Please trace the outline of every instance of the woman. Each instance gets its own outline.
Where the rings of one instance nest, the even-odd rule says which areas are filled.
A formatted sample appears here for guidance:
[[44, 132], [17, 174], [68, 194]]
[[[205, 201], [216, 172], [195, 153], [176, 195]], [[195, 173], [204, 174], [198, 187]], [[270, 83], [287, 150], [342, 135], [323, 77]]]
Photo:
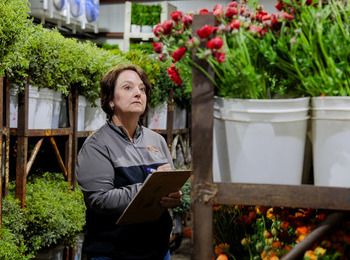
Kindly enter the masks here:
[[[87, 255], [89, 259], [142, 259], [157, 260], [170, 259], [169, 252], [169, 238], [172, 227], [172, 221], [167, 209], [158, 221], [127, 225], [116, 225], [116, 221], [138, 191], [148, 175], [147, 168], [153, 168], [159, 170], [165, 170], [173, 168], [171, 157], [166, 142], [162, 136], [140, 125], [139, 119], [146, 114], [147, 101], [149, 100], [151, 92], [151, 85], [145, 72], [137, 66], [131, 65], [124, 65], [116, 67], [105, 74], [101, 81], [101, 106], [108, 118], [106, 124], [87, 138], [78, 155], [76, 174], [79, 186], [83, 192], [87, 208], [86, 217], [87, 232], [83, 247], [83, 253]], [[170, 208], [177, 206], [181, 199], [181, 192], [177, 191], [162, 198], [160, 202], [163, 207]]]

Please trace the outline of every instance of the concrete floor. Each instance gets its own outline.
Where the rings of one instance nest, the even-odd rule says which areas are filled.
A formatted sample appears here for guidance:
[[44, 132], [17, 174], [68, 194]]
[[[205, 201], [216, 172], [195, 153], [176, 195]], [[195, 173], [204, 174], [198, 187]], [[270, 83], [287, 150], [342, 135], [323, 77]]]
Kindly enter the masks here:
[[191, 252], [190, 239], [184, 236], [181, 243], [180, 247], [174, 251], [171, 255], [171, 260], [190, 260], [191, 258]]

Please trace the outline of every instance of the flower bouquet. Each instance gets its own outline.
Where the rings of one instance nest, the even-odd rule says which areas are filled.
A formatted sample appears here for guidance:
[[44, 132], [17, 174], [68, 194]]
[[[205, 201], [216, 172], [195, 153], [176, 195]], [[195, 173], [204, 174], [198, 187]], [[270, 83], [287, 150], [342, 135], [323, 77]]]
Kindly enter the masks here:
[[[177, 84], [184, 83], [189, 91], [191, 87], [192, 66], [198, 68], [214, 85], [216, 97], [214, 107], [214, 181], [261, 183], [292, 184], [301, 184], [301, 176], [303, 164], [309, 98], [290, 99], [296, 95], [294, 86], [283, 82], [277, 73], [276, 65], [266, 59], [266, 52], [270, 50], [270, 56], [274, 49], [270, 47], [283, 24], [290, 21], [291, 15], [286, 13], [270, 14], [255, 2], [239, 2], [233, 1], [225, 7], [219, 4], [214, 6], [213, 11], [201, 10], [198, 14], [206, 14], [211, 13], [215, 18], [215, 24], [207, 24], [196, 30], [196, 35], [192, 35], [192, 28], [193, 14], [183, 14], [179, 11], [171, 13], [172, 20], [167, 20], [162, 24], [158, 24], [154, 31], [155, 37], [153, 45], [161, 60], [172, 60], [172, 64], [168, 69], [168, 75]], [[199, 60], [205, 60], [214, 72], [214, 77], [210, 76], [200, 65], [192, 60], [193, 48]], [[251, 158], [255, 158], [255, 164], [251, 163]], [[283, 96], [289, 99], [275, 99]], [[265, 170], [262, 175], [261, 169]]]

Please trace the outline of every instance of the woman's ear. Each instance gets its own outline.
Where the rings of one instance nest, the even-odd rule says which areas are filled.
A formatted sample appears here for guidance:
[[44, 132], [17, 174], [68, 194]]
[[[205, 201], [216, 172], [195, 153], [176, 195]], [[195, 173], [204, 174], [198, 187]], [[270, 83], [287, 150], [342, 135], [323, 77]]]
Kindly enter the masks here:
[[114, 110], [114, 103], [111, 99], [111, 101], [109, 101], [109, 105], [113, 112]]

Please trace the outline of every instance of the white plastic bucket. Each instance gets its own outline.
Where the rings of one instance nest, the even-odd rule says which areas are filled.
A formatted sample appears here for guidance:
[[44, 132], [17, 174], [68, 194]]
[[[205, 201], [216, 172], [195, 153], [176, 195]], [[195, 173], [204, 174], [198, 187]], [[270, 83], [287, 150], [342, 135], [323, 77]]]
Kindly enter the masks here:
[[313, 153], [314, 175], [314, 185], [321, 186], [350, 187], [350, 97], [314, 97], [311, 99], [312, 123], [312, 141]]
[[142, 25], [141, 28], [141, 32], [144, 33], [152, 33], [153, 31], [153, 27], [149, 25]]
[[140, 33], [141, 29], [141, 25], [131, 24], [131, 33]]
[[86, 98], [84, 96], [80, 95], [78, 97], [78, 115], [77, 130], [80, 131], [84, 131], [85, 112], [86, 104]]
[[285, 99], [256, 100], [248, 99], [227, 99], [216, 97], [214, 106], [213, 169], [214, 181], [221, 182], [254, 183], [283, 184], [297, 185], [301, 184], [302, 178], [304, 153], [306, 136], [309, 105], [309, 98]]
[[[28, 129], [34, 129], [35, 121], [37, 110], [37, 104], [39, 97], [38, 87], [29, 86], [28, 103]], [[10, 128], [17, 128], [18, 124], [18, 87], [16, 86], [10, 89]]]
[[51, 128], [54, 129], [58, 128], [59, 126], [59, 119], [61, 107], [62, 97], [62, 93], [58, 91], [54, 91], [53, 94], [53, 108], [52, 119]]
[[[53, 107], [53, 102], [54, 90], [46, 88], [43, 88], [38, 91], [39, 96], [37, 97], [37, 101], [36, 108], [34, 116], [34, 123], [32, 128], [31, 125], [31, 121], [32, 120], [28, 119], [29, 123], [29, 128], [38, 129], [51, 129], [52, 125]], [[29, 89], [29, 92], [34, 91], [36, 91], [33, 89]]]
[[153, 129], [163, 130], [166, 129], [167, 125], [167, 103], [165, 102], [163, 102], [154, 107], [151, 107], [149, 110], [147, 120], [148, 123], [147, 124], [148, 128]]
[[93, 131], [99, 128], [106, 123], [106, 115], [104, 111], [102, 109], [100, 105], [100, 100], [99, 98], [96, 102], [97, 107], [92, 107], [91, 105], [87, 105], [85, 109], [85, 130], [88, 131]]
[[[149, 110], [147, 118], [147, 124], [148, 128], [152, 129], [163, 130], [167, 129], [167, 104], [168, 103], [164, 102], [159, 104], [155, 107], [151, 107]], [[181, 109], [180, 106], [175, 103], [174, 106], [173, 125], [173, 129], [185, 129], [186, 127], [186, 118], [187, 114], [185, 109]]]

